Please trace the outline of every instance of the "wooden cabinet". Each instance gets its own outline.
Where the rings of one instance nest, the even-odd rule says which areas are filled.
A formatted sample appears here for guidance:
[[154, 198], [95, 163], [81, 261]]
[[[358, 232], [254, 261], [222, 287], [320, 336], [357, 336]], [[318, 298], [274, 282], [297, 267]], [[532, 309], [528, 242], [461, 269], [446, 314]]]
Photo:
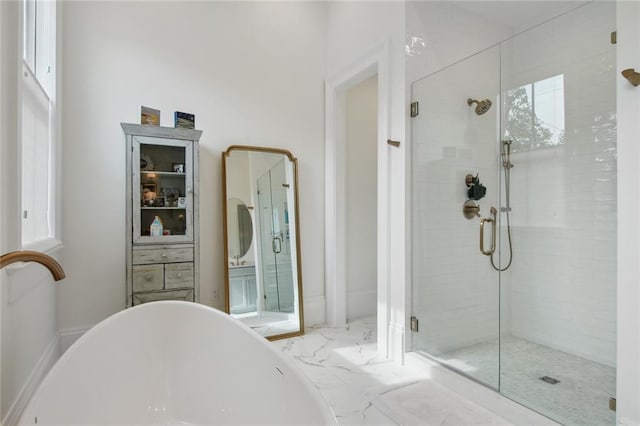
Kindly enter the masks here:
[[126, 137], [127, 204], [126, 208], [127, 232], [126, 238], [127, 298], [127, 307], [156, 300], [176, 300], [199, 301], [199, 281], [198, 154], [198, 142], [202, 132], [198, 130], [121, 123]]

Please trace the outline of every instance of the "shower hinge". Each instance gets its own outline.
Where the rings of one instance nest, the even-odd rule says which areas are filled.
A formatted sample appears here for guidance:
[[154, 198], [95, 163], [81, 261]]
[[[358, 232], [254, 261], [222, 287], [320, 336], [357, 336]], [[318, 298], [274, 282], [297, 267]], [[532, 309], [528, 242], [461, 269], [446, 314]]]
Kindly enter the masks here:
[[417, 102], [412, 102], [410, 105], [410, 115], [411, 117], [415, 117], [419, 115], [419, 102], [415, 101]]
[[410, 321], [410, 330], [413, 332], [418, 332], [418, 321], [417, 317], [413, 316], [411, 316]]
[[616, 411], [616, 398], [612, 398], [614, 397], [610, 398], [609, 399], [609, 409], [612, 411]]

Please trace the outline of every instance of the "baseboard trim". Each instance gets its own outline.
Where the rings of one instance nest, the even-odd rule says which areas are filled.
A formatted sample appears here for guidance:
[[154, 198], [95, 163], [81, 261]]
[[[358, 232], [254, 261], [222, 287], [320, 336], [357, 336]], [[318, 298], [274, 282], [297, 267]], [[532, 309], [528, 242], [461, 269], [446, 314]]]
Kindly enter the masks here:
[[618, 421], [619, 425], [628, 426], [640, 426], [640, 423], [634, 421], [630, 419], [625, 417], [621, 417]]
[[304, 297], [303, 301], [304, 305], [304, 321], [305, 327], [310, 326], [320, 325], [326, 323], [326, 299], [323, 295], [321, 296], [314, 296]]
[[59, 350], [61, 355], [79, 338], [94, 326], [86, 326], [84, 327], [76, 327], [63, 330], [59, 330]]
[[13, 426], [17, 424], [28, 403], [38, 387], [46, 375], [59, 358], [59, 337], [56, 335], [47, 346], [17, 397], [11, 406], [2, 422], [3, 426]]
[[388, 329], [388, 340], [389, 338], [388, 347], [388, 353], [390, 358], [394, 361], [399, 363], [404, 364], [405, 350], [405, 329], [403, 324], [399, 324], [394, 322], [390, 322]]

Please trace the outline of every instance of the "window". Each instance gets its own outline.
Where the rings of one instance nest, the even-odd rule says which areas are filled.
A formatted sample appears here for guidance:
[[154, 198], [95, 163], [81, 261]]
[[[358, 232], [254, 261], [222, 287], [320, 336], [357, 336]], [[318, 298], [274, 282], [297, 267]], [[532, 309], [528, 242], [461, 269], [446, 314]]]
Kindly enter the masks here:
[[53, 172], [55, 168], [54, 132], [55, 66], [55, 2], [42, 0], [24, 0], [23, 43], [23, 69], [20, 86], [21, 172], [22, 226], [22, 246], [28, 246], [54, 238], [55, 234], [54, 223], [55, 199]]
[[514, 152], [535, 150], [564, 144], [565, 139], [564, 106], [564, 79], [562, 74], [547, 79], [506, 91], [505, 102], [505, 139], [512, 139], [512, 148]]

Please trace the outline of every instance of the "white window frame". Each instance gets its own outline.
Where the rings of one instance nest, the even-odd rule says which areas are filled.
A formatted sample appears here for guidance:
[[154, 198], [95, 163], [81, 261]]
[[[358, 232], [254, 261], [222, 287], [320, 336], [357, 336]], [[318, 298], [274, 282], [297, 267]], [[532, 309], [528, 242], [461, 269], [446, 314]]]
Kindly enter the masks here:
[[[34, 63], [29, 64], [25, 57], [24, 41], [26, 37], [24, 19], [20, 24], [20, 48], [18, 98], [19, 111], [17, 160], [19, 188], [18, 197], [20, 218], [19, 219], [20, 228], [18, 235], [20, 247], [25, 250], [32, 250], [50, 253], [62, 247], [59, 235], [59, 190], [58, 183], [60, 156], [58, 143], [60, 132], [60, 122], [56, 107], [56, 97], [58, 82], [56, 70], [57, 54], [57, 4], [55, 0], [21, 0], [21, 17], [25, 16], [26, 1], [33, 1], [37, 4], [42, 4], [48, 15], [46, 20], [37, 18], [33, 26], [34, 31], [48, 32], [47, 44], [38, 43], [36, 34]], [[48, 116], [49, 129], [48, 140], [47, 209], [47, 219], [48, 231], [46, 236], [25, 242], [23, 235], [23, 181], [22, 176], [23, 166], [29, 159], [23, 158], [22, 109], [25, 93], [25, 79], [33, 79], [48, 102], [49, 107]], [[43, 214], [43, 212], [32, 211], [31, 214]]]

